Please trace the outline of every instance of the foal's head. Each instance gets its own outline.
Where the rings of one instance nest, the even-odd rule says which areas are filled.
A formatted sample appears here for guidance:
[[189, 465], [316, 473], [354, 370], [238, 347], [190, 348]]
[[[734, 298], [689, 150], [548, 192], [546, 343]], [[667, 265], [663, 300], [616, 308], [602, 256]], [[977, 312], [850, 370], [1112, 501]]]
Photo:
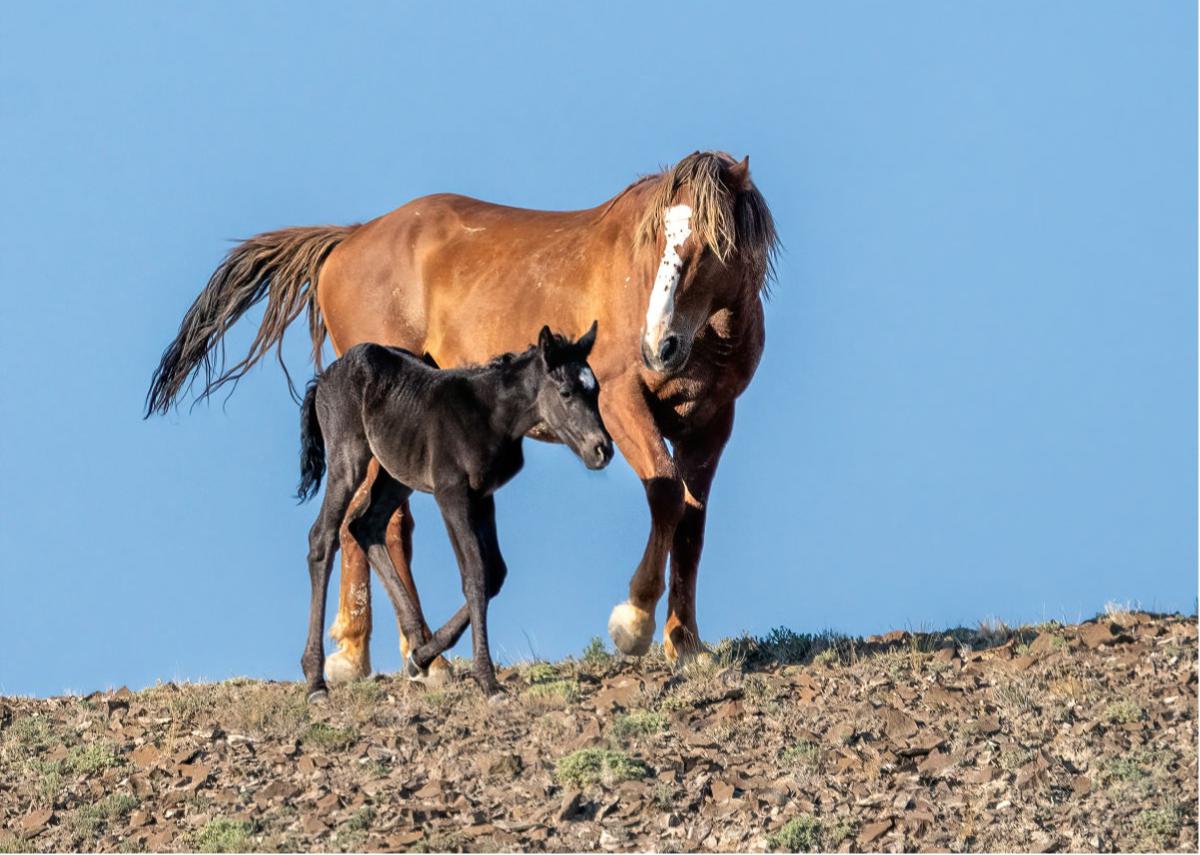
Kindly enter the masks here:
[[537, 346], [540, 371], [536, 405], [541, 421], [591, 469], [602, 469], [613, 458], [613, 444], [598, 410], [599, 384], [586, 361], [596, 337], [597, 325], [594, 321], [591, 327], [576, 343], [552, 333], [547, 325], [542, 328]]
[[757, 296], [766, 286], [777, 238], [769, 209], [750, 178], [748, 157], [738, 162], [724, 152], [694, 152], [658, 176], [647, 179], [653, 189], [638, 229], [637, 243], [648, 250], [646, 276], [653, 277], [640, 344], [644, 364], [654, 372], [675, 373], [686, 365], [695, 337], [715, 310], [735, 306], [744, 298]]

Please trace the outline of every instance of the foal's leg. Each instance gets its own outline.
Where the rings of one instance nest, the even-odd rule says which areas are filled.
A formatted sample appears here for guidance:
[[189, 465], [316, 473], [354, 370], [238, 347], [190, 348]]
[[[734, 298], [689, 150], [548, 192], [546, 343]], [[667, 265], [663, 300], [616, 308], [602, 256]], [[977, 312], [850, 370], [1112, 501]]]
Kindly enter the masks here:
[[378, 461], [372, 458], [367, 466], [365, 479], [358, 486], [340, 528], [340, 538], [342, 553], [338, 613], [329, 634], [340, 646], [328, 658], [325, 665], [325, 677], [333, 684], [352, 682], [370, 675], [369, 639], [372, 627], [371, 617], [370, 570], [366, 555], [349, 530], [350, 521], [369, 502], [373, 484], [380, 470]]
[[489, 596], [489, 572], [485, 556], [491, 549], [485, 545], [486, 531], [489, 527], [494, 530], [494, 505], [491, 500], [472, 497], [465, 487], [439, 490], [435, 495], [458, 559], [472, 630], [474, 669], [474, 677], [485, 694], [490, 695], [500, 691], [491, 659], [487, 635], [487, 611]]
[[632, 373], [602, 387], [600, 401], [602, 416], [614, 440], [644, 485], [651, 514], [651, 532], [642, 558], [630, 583], [628, 600], [615, 607], [609, 619], [608, 630], [615, 644], [623, 653], [640, 656], [648, 650], [655, 628], [654, 611], [664, 589], [665, 565], [676, 527], [682, 513], [684, 489], [678, 472], [657, 425], [645, 402], [644, 390], [636, 374]]
[[325, 495], [318, 518], [310, 530], [309, 540], [310, 544], [308, 560], [311, 586], [310, 613], [307, 640], [301, 663], [307, 681], [310, 699], [325, 693], [325, 682], [322, 675], [324, 659], [322, 638], [328, 583], [341, 525], [354, 495], [356, 486], [361, 481], [366, 466], [357, 466], [343, 458], [331, 459]]
[[[507, 575], [507, 567], [500, 551], [494, 516], [494, 499], [490, 496], [475, 499], [472, 505], [472, 527], [477, 533], [481, 557], [485, 568], [485, 591], [489, 600], [499, 592]], [[471, 620], [470, 603], [463, 605], [429, 640], [411, 653], [411, 662], [419, 668], [424, 668], [427, 663], [438, 661], [444, 651], [455, 645]], [[456, 558], [460, 554], [455, 544]], [[454, 537], [452, 533], [451, 538], [454, 545]]]
[[671, 555], [671, 569], [668, 616], [664, 628], [664, 652], [669, 659], [684, 662], [701, 652], [703, 648], [695, 619], [695, 601], [696, 581], [703, 542], [708, 498], [719, 460], [733, 426], [734, 406], [731, 402], [707, 424], [674, 444], [676, 462], [685, 485], [685, 508], [675, 531]]
[[419, 612], [406, 589], [401, 583], [386, 546], [386, 533], [393, 510], [412, 492], [387, 474], [382, 471], [375, 480], [369, 504], [349, 524], [350, 532], [366, 552], [369, 562], [378, 574], [393, 605], [401, 632], [420, 639], [424, 637], [427, 631]]
[[[411, 510], [409, 498], [405, 497], [389, 520], [386, 532], [386, 548], [397, 577], [408, 593], [416, 609], [420, 622], [421, 634], [413, 638], [400, 627], [400, 649], [402, 660], [407, 662], [410, 654], [433, 635], [424, 617], [419, 597], [412, 574], [412, 539], [415, 523]], [[439, 655], [428, 664], [424, 681], [434, 688], [450, 681], [452, 674], [449, 664], [443, 656]]]

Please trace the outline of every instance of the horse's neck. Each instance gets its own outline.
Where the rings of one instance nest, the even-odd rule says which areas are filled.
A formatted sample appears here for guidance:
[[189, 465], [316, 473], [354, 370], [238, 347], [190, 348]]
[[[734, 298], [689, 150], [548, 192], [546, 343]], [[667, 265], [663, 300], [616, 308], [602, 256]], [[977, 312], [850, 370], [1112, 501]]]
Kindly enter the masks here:
[[484, 402], [489, 411], [489, 421], [494, 431], [510, 440], [520, 439], [540, 421], [536, 408], [538, 387], [533, 374], [532, 359], [507, 368], [489, 368], [471, 377], [478, 398]]

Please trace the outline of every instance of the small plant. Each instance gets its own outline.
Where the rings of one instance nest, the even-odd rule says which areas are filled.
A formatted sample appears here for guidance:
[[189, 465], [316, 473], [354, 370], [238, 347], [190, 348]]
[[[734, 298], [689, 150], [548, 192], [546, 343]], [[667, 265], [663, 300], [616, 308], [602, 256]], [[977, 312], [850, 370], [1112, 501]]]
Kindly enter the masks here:
[[580, 787], [599, 782], [607, 786], [612, 786], [623, 781], [640, 779], [649, 775], [649, 769], [639, 760], [631, 758], [623, 752], [606, 749], [584, 748], [558, 759], [555, 774], [559, 783], [575, 785]]
[[655, 784], [652, 794], [652, 800], [655, 805], [660, 811], [667, 812], [671, 811], [674, 807], [676, 787], [668, 783], [661, 781]]
[[840, 664], [840, 657], [838, 651], [833, 647], [829, 647], [819, 653], [813, 658], [813, 662], [826, 666], [832, 667], [836, 664]]
[[85, 839], [93, 838], [103, 831], [109, 822], [122, 818], [138, 804], [137, 798], [127, 794], [112, 794], [94, 803], [80, 807], [68, 817], [67, 824], [78, 837]]
[[1132, 783], [1145, 778], [1147, 774], [1135, 759], [1127, 758], [1115, 758], [1106, 765], [1106, 770], [1111, 778], [1126, 783]]
[[374, 810], [369, 804], [362, 808], [339, 827], [336, 834], [336, 841], [339, 847], [348, 851], [363, 850], [362, 844], [374, 821], [375, 815]]
[[258, 829], [252, 822], [217, 817], [209, 821], [196, 837], [196, 848], [198, 852], [211, 853], [245, 852], [254, 850], [252, 836]]
[[1145, 715], [1144, 709], [1138, 704], [1130, 699], [1111, 703], [1105, 710], [1104, 715], [1105, 720], [1114, 724], [1122, 724], [1140, 721]]
[[105, 742], [99, 742], [72, 748], [63, 762], [63, 767], [68, 773], [90, 775], [108, 768], [119, 765], [124, 761], [117, 754], [113, 746]]
[[647, 710], [635, 710], [615, 717], [610, 728], [610, 732], [613, 738], [619, 741], [625, 741], [655, 735], [667, 729], [667, 719], [660, 713]]
[[374, 705], [384, 698], [384, 690], [378, 681], [370, 679], [354, 681], [347, 686], [349, 697], [353, 703], [363, 705]]
[[524, 671], [524, 675], [527, 681], [532, 684], [544, 683], [554, 681], [558, 679], [558, 673], [554, 666], [545, 662], [535, 662], [527, 666]]
[[315, 722], [308, 727], [302, 737], [303, 744], [314, 746], [321, 749], [334, 751], [344, 749], [353, 743], [357, 738], [357, 732], [351, 728], [342, 728], [334, 727], [322, 722]]
[[821, 754], [820, 746], [813, 741], [802, 740], [784, 749], [780, 758], [781, 762], [785, 767], [794, 768], [805, 768], [812, 769], [820, 766]]
[[767, 836], [767, 844], [771, 850], [797, 853], [804, 852], [821, 851], [821, 822], [807, 813], [789, 820], [781, 829]]
[[1177, 845], [1177, 839], [1183, 820], [1183, 812], [1178, 804], [1171, 802], [1164, 807], [1143, 810], [1136, 817], [1134, 821], [1135, 828], [1142, 839], [1143, 844], [1149, 850], [1165, 850]]
[[582, 661], [587, 664], [593, 666], [606, 664], [612, 660], [613, 656], [608, 650], [606, 645], [602, 638], [594, 635], [585, 647], [582, 653]]
[[52, 740], [52, 735], [48, 724], [42, 716], [30, 715], [16, 719], [4, 734], [3, 746], [5, 755], [14, 759], [33, 756], [37, 752], [47, 748]]
[[525, 693], [526, 697], [533, 700], [572, 703], [578, 699], [579, 695], [578, 683], [574, 680], [567, 680], [563, 679], [536, 683], [528, 688]]

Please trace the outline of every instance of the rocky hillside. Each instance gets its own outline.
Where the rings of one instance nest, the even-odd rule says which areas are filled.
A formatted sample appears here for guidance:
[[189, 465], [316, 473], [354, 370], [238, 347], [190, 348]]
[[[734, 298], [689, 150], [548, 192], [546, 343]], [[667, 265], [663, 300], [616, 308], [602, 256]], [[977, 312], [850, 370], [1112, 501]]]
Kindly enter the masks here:
[[501, 671], [506, 693], [499, 702], [485, 702], [469, 682], [434, 693], [385, 676], [333, 691], [325, 705], [308, 707], [300, 684], [243, 680], [47, 699], [0, 698], [0, 851], [120, 850], [727, 850], [948, 851], [1197, 850], [1197, 620], [1119, 612], [1078, 626], [987, 627], [934, 634], [893, 633], [865, 640], [775, 631], [765, 638], [724, 642], [710, 661], [674, 674], [660, 658], [623, 662], [595, 645], [577, 661], [531, 664]]

